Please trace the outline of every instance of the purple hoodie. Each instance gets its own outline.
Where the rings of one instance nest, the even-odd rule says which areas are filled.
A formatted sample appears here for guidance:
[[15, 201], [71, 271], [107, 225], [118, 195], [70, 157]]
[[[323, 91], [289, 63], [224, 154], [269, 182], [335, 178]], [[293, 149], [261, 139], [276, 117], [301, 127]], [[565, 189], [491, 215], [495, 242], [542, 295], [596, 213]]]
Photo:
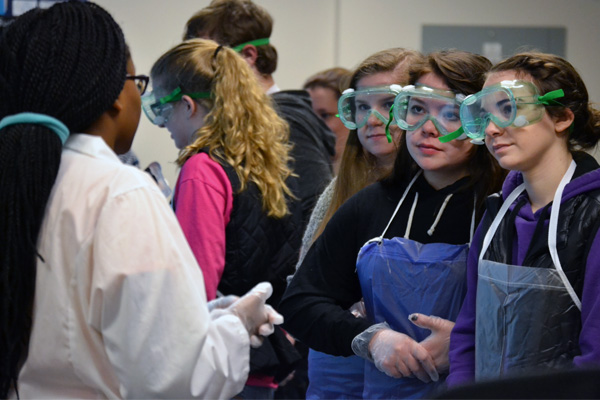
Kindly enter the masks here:
[[[475, 378], [475, 335], [477, 276], [477, 265], [482, 239], [485, 234], [480, 226], [477, 230], [468, 255], [467, 272], [467, 294], [451, 335], [449, 358], [450, 362], [450, 373], [446, 382], [449, 387], [473, 382]], [[579, 340], [581, 355], [574, 358], [575, 366], [600, 365], [600, 234], [597, 233], [587, 259], [583, 289], [581, 298], [582, 304], [581, 316], [582, 320], [582, 327]], [[564, 190], [561, 203], [583, 193], [600, 188], [600, 170], [597, 163], [588, 155], [578, 162], [574, 177]], [[542, 209], [533, 214], [528, 201], [518, 213], [515, 223], [516, 230], [513, 257], [513, 264], [521, 266]], [[523, 180], [521, 173], [512, 170], [508, 175], [503, 185], [502, 196], [504, 200]], [[518, 199], [509, 209], [512, 210]], [[520, 196], [527, 196], [525, 192]]]

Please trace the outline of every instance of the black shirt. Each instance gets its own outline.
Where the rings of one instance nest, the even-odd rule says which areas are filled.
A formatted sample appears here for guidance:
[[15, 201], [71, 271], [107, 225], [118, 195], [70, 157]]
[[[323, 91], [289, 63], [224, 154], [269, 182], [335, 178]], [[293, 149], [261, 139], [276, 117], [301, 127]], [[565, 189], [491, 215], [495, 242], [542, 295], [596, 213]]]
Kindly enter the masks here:
[[[323, 233], [314, 243], [286, 291], [278, 309], [285, 317], [284, 327], [293, 335], [313, 349], [335, 355], [352, 355], [351, 344], [353, 338], [373, 324], [367, 320], [354, 317], [347, 309], [363, 297], [356, 271], [356, 260], [361, 247], [365, 242], [382, 234], [408, 184], [394, 185], [387, 180], [367, 187], [345, 202], [331, 219]], [[411, 189], [384, 237], [404, 237], [410, 213], [417, 193], [418, 197], [408, 238], [423, 243], [465, 244], [469, 242], [474, 201], [474, 192], [464, 188], [468, 178], [464, 178], [447, 187], [436, 191], [421, 175]], [[432, 226], [444, 202], [452, 194], [431, 236], [427, 232]]]

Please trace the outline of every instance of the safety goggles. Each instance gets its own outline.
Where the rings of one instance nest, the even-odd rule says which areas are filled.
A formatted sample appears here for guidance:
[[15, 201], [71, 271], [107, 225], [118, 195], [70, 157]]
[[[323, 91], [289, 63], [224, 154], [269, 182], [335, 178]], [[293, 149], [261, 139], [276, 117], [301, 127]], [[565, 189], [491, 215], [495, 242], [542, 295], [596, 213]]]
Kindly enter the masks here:
[[467, 97], [462, 104], [460, 110], [460, 116], [466, 135], [471, 138], [474, 143], [483, 143], [485, 136], [485, 130], [491, 121], [499, 127], [504, 128], [509, 126], [522, 127], [539, 122], [544, 117], [545, 106], [564, 106], [554, 99], [565, 97], [562, 89], [552, 91], [540, 96], [538, 89], [532, 82], [519, 80], [511, 81], [503, 81], [498, 84], [488, 87], [477, 93]]
[[401, 92], [402, 86], [394, 84], [387, 86], [379, 86], [366, 88], [358, 90], [348, 89], [344, 91], [338, 102], [338, 108], [339, 116], [342, 122], [348, 129], [355, 130], [359, 129], [365, 126], [372, 115], [374, 116], [386, 125], [386, 135], [389, 142], [393, 141], [389, 132], [389, 124], [393, 118], [391, 112], [395, 97]]
[[157, 99], [155, 92], [151, 91], [142, 96], [142, 109], [149, 120], [156, 125], [163, 125], [167, 122], [173, 111], [174, 103], [180, 101], [185, 94], [193, 99], [210, 98], [212, 93], [206, 92], [184, 93], [179, 86], [168, 95]]
[[395, 121], [401, 129], [408, 131], [412, 131], [421, 127], [428, 121], [432, 121], [440, 136], [440, 141], [449, 141], [453, 139], [467, 139], [461, 128], [460, 115], [460, 106], [464, 98], [463, 94], [456, 94], [452, 91], [433, 88], [423, 85], [410, 85], [403, 88], [402, 92], [397, 96], [394, 102], [393, 113]]

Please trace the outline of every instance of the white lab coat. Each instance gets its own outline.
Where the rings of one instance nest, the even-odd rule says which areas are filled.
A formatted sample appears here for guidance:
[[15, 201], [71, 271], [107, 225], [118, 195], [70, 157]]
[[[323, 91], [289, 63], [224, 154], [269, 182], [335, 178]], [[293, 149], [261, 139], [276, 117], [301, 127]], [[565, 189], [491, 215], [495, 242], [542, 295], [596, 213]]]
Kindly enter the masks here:
[[229, 398], [242, 390], [249, 371], [249, 336], [240, 320], [231, 314], [219, 317], [208, 312], [202, 274], [173, 213], [159, 189], [147, 174], [122, 163], [101, 138], [83, 134], [70, 136], [64, 148], [59, 173], [49, 200], [39, 239], [33, 324], [28, 357], [18, 377], [20, 398]]

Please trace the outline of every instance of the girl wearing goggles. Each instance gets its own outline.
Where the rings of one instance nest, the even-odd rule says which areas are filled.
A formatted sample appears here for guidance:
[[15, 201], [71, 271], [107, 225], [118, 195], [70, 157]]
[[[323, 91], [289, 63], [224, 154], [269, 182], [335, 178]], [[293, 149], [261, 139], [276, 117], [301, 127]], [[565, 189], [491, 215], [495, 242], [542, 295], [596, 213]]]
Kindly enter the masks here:
[[[448, 367], [447, 352], [450, 332], [464, 296], [467, 248], [476, 223], [483, 213], [482, 207], [485, 196], [499, 189], [501, 174], [486, 149], [474, 146], [466, 140], [439, 145], [440, 133], [429, 119], [419, 127], [400, 136], [398, 153], [391, 176], [356, 193], [337, 210], [311, 248], [289, 286], [280, 306], [289, 331], [311, 347], [333, 354], [346, 356], [356, 354], [365, 359], [362, 398], [428, 398], [442, 385]], [[480, 90], [490, 63], [485, 57], [463, 52], [454, 51], [430, 54], [426, 59], [414, 61], [410, 67], [410, 84], [420, 84], [454, 93], [470, 94]], [[346, 309], [363, 297], [367, 318], [356, 318]], [[419, 312], [414, 326], [407, 318], [414, 312]], [[373, 111], [367, 121], [381, 118]], [[432, 115], [441, 116], [437, 109], [430, 109]], [[360, 117], [351, 122], [360, 125]], [[382, 118], [385, 113], [377, 109]]]
[[[162, 114], [164, 105], [171, 105], [170, 115], [159, 124], [169, 130], [180, 152], [177, 162], [181, 169], [174, 192], [173, 205], [176, 215], [203, 272], [207, 298], [213, 300], [218, 291], [226, 295], [241, 295], [260, 282], [269, 280], [274, 290], [268, 303], [277, 304], [286, 286], [285, 277], [293, 271], [300, 242], [301, 211], [299, 202], [293, 200], [292, 190], [296, 182], [289, 167], [289, 127], [276, 113], [269, 98], [255, 80], [248, 78], [253, 75], [247, 63], [230, 48], [219, 46], [211, 40], [191, 39], [176, 46], [158, 59], [150, 72], [155, 92], [160, 94], [153, 110]], [[265, 344], [251, 353], [250, 380], [262, 379], [272, 385], [274, 375], [256, 370], [257, 361], [273, 353], [271, 339], [275, 340], [289, 360], [300, 359], [299, 355], [281, 329], [275, 329], [274, 338], [265, 340]]]
[[[371, 146], [369, 142], [363, 141], [354, 124], [349, 126], [354, 126], [350, 132], [341, 161], [338, 174], [323, 192], [312, 214], [304, 236], [300, 257], [297, 267], [299, 267], [311, 245], [321, 233], [337, 209], [349, 198], [363, 188], [391, 172], [392, 164], [384, 160], [388, 158], [387, 150], [381, 153], [367, 149], [379, 149]], [[310, 349], [308, 359], [309, 386], [307, 392], [307, 398], [363, 398], [364, 360], [358, 356], [346, 357], [336, 357]], [[390, 107], [396, 92], [390, 93], [390, 83], [407, 84], [409, 65], [420, 60], [422, 56], [417, 52], [400, 48], [395, 48], [378, 52], [364, 60], [351, 75], [349, 85], [353, 89], [364, 87], [374, 78], [379, 78], [379, 83], [384, 82], [388, 84], [383, 90], [385, 102]], [[360, 311], [363, 307], [361, 301], [350, 307], [356, 316], [365, 317]], [[382, 122], [374, 123], [381, 131]], [[349, 115], [341, 121], [347, 121], [353, 117]], [[396, 128], [391, 131], [395, 135], [398, 129]], [[361, 130], [365, 131], [366, 120]], [[340, 384], [342, 378], [345, 384]], [[395, 155], [395, 148], [390, 146], [393, 150]]]
[[600, 139], [600, 113], [590, 106], [585, 84], [571, 64], [558, 56], [540, 53], [522, 53], [509, 58], [493, 67], [482, 90], [472, 102], [465, 100], [468, 108], [461, 116], [469, 135], [484, 133], [485, 144], [502, 167], [511, 170], [503, 185], [502, 197], [489, 198], [487, 216], [478, 229], [469, 258], [467, 296], [453, 332], [450, 351], [451, 373], [448, 381], [450, 385], [517, 375], [532, 371], [567, 368], [600, 364], [600, 328], [597, 322], [600, 318], [600, 238], [598, 231], [600, 220], [600, 172], [598, 163], [590, 155], [576, 150], [594, 147]]

